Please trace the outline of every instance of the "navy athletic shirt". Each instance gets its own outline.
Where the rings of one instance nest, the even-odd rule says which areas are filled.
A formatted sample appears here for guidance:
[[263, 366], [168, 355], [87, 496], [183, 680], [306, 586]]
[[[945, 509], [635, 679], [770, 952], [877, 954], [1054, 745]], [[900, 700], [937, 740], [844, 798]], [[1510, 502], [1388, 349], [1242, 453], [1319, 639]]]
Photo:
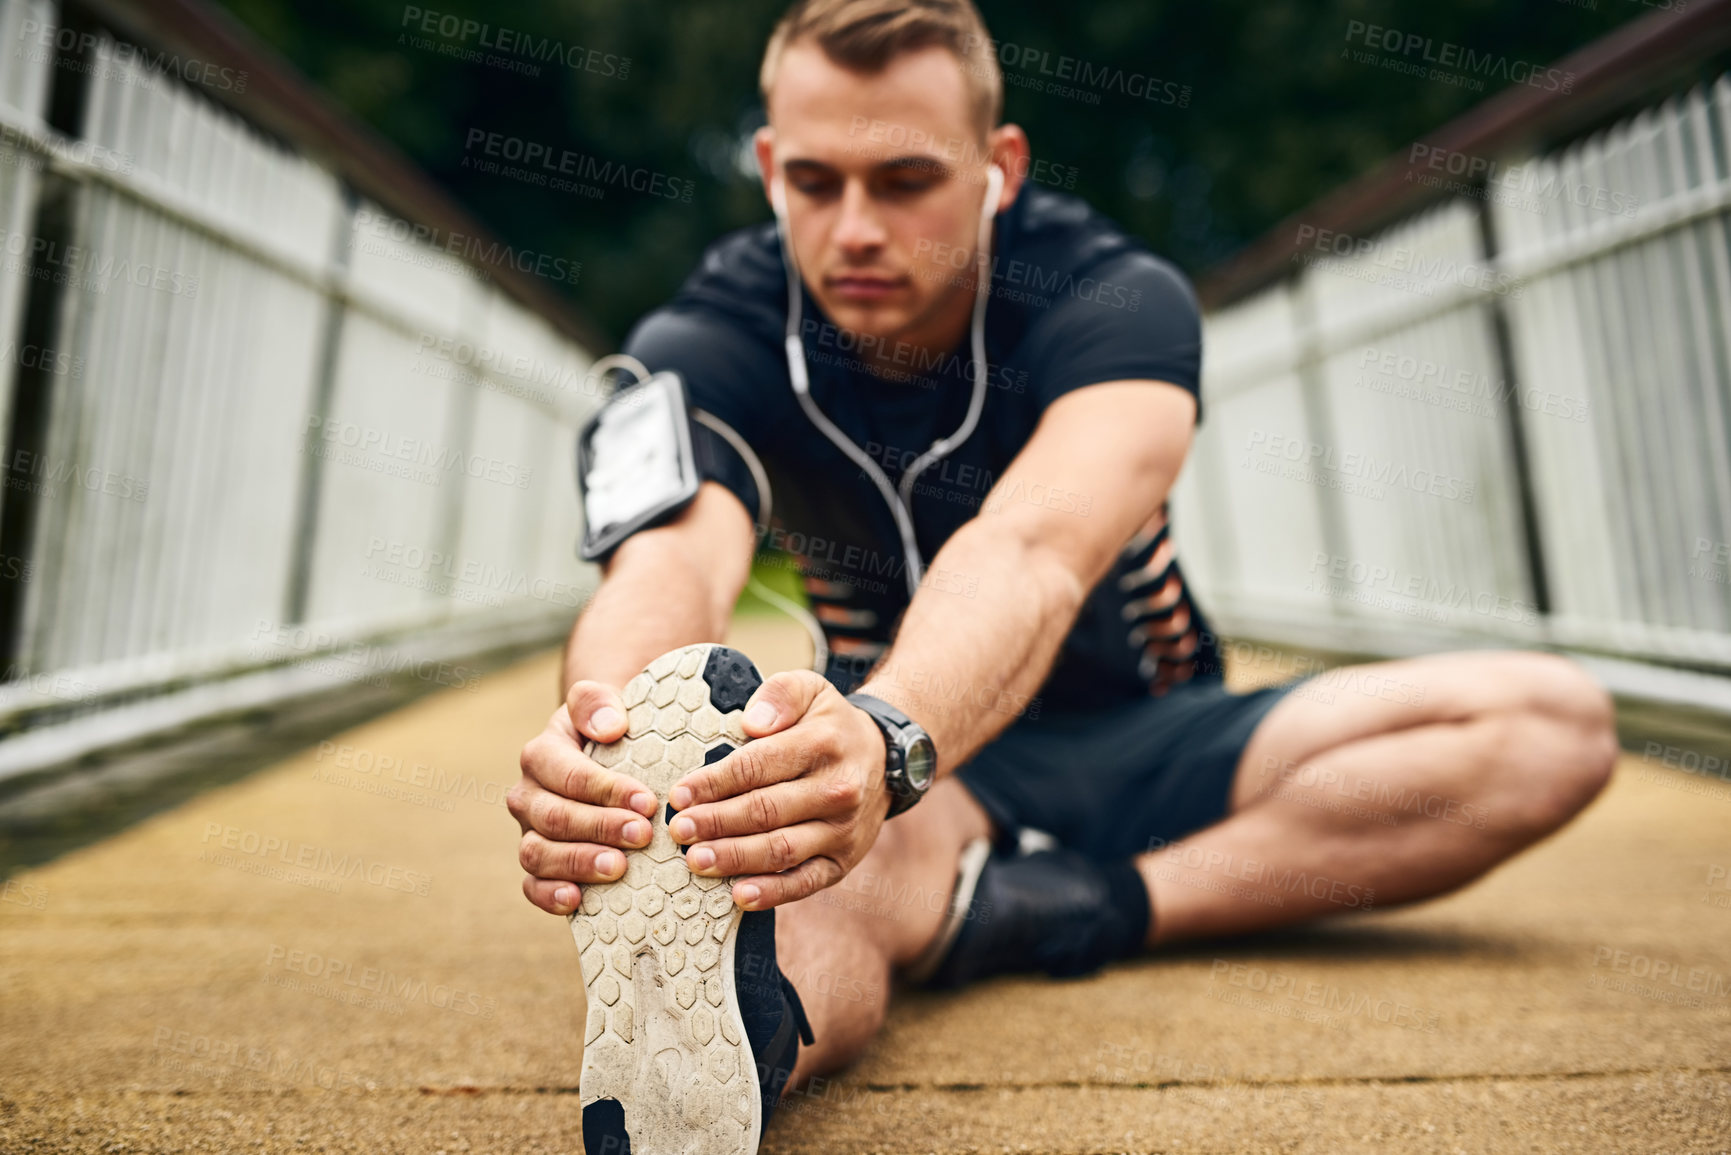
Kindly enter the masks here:
[[[807, 417], [792, 392], [784, 354], [787, 290], [778, 234], [770, 223], [734, 232], [712, 245], [674, 299], [639, 322], [624, 347], [653, 371], [674, 369], [686, 383], [693, 407], [719, 417], [751, 446], [769, 475], [773, 525], [767, 544], [794, 557], [831, 647], [827, 678], [845, 692], [855, 688], [889, 643], [909, 598], [899, 533], [880, 490]], [[997, 217], [985, 337], [990, 382], [978, 427], [954, 452], [920, 472], [910, 505], [916, 538], [928, 568], [924, 584], [955, 597], [960, 611], [977, 589], [978, 575], [948, 572], [935, 560], [945, 539], [978, 511], [994, 483], [1029, 440], [1046, 406], [1072, 390], [1107, 381], [1151, 378], [1198, 393], [1201, 348], [1198, 307], [1183, 276], [1078, 199], [1025, 184], [1014, 204]], [[1220, 656], [1172, 555], [1164, 509], [1127, 544], [1114, 567], [1090, 594], [1038, 698], [1041, 710], [1061, 711], [1112, 704], [1194, 678], [1219, 678]], [[802, 333], [813, 401], [898, 484], [908, 464], [962, 423], [973, 390], [969, 338], [946, 357], [889, 346], [905, 370], [890, 380], [867, 371], [854, 334], [834, 327], [806, 293]], [[743, 458], [711, 429], [692, 422], [700, 475], [728, 487], [757, 519], [760, 498]], [[1004, 496], [1085, 516], [1100, 496], [1034, 485]], [[925, 687], [981, 703], [983, 687]]]

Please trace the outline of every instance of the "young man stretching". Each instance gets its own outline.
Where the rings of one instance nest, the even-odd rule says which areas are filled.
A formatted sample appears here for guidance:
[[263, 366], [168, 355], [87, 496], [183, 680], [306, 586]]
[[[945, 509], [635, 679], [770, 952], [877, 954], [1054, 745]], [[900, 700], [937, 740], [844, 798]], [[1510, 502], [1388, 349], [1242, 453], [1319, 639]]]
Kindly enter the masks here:
[[[885, 1001], [839, 993], [888, 988], [893, 971], [945, 986], [1013, 970], [1075, 975], [1171, 941], [1264, 929], [1356, 908], [1413, 901], [1457, 888], [1570, 820], [1603, 786], [1617, 751], [1607, 695], [1574, 664], [1532, 652], [1449, 654], [1348, 669], [1333, 701], [1280, 688], [1228, 694], [1211, 630], [1188, 592], [1166, 528], [1166, 501], [1198, 420], [1200, 317], [1182, 276], [1078, 200], [1032, 184], [1025, 133], [998, 120], [1002, 86], [990, 39], [968, 0], [806, 0], [787, 12], [770, 41], [760, 76], [769, 120], [754, 143], [777, 221], [717, 242], [674, 300], [639, 323], [625, 349], [649, 369], [679, 374], [691, 411], [673, 410], [701, 484], [664, 508], [599, 467], [586, 480], [592, 555], [605, 558], [604, 578], [565, 652], [566, 700], [522, 753], [523, 778], [510, 794], [530, 902], [573, 920], [589, 997], [582, 1099], [590, 1151], [751, 1151], [784, 1083], [847, 1063], [879, 1030]], [[827, 670], [757, 678], [747, 663], [719, 646], [772, 504], [778, 542], [797, 553], [827, 643]], [[608, 540], [596, 541], [600, 513], [636, 502]], [[854, 872], [869, 885], [822, 895]]]

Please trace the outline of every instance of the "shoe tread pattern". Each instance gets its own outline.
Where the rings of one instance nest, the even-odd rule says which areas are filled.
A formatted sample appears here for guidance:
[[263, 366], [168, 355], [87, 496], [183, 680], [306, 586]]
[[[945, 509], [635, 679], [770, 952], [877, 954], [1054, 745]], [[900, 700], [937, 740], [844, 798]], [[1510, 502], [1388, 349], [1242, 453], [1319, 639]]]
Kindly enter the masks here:
[[[633, 1154], [755, 1152], [761, 1111], [757, 1073], [734, 992], [733, 951], [740, 911], [731, 901], [731, 880], [693, 875], [668, 832], [670, 787], [688, 772], [712, 761], [711, 750], [743, 744], [738, 666], [757, 678], [747, 658], [723, 647], [705, 644], [682, 648], [660, 657], [623, 688], [627, 736], [609, 745], [586, 744], [585, 752], [599, 763], [635, 777], [655, 792], [659, 802], [648, 847], [626, 852], [627, 870], [621, 881], [584, 887], [579, 907], [569, 918], [588, 999], [580, 1099], [585, 1108], [603, 1097], [621, 1100]], [[731, 676], [717, 695], [704, 675], [723, 660]], [[733, 709], [717, 710], [712, 697], [720, 697]]]

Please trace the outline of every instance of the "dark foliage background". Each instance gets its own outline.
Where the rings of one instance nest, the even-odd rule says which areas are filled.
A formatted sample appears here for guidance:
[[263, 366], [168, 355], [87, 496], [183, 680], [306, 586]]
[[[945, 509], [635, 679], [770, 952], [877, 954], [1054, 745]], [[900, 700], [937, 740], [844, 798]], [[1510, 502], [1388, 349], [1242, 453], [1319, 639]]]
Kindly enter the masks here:
[[[583, 263], [572, 296], [614, 338], [675, 288], [708, 242], [720, 232], [768, 217], [757, 180], [739, 167], [740, 142], [762, 118], [755, 80], [763, 43], [785, 0], [435, 0], [420, 7], [630, 59], [625, 79], [544, 63], [537, 77], [455, 59], [402, 40], [411, 9], [396, 0], [221, 0], [235, 15], [343, 105], [414, 158], [508, 242]], [[1192, 89], [1187, 108], [1105, 91], [1096, 105], [1007, 84], [1005, 116], [1027, 128], [1037, 158], [1076, 169], [1075, 190], [1196, 275], [1283, 217], [1486, 97], [1498, 83], [1478, 92], [1353, 61], [1345, 53], [1348, 21], [1361, 20], [1542, 66], [1653, 7], [1633, 0], [1457, 0], [1421, 5], [1383, 0], [1227, 0], [1182, 4], [1162, 0], [980, 0], [983, 13], [998, 43], [1116, 68]], [[696, 182], [690, 205], [612, 188], [598, 201], [465, 168], [465, 142], [476, 128]]]

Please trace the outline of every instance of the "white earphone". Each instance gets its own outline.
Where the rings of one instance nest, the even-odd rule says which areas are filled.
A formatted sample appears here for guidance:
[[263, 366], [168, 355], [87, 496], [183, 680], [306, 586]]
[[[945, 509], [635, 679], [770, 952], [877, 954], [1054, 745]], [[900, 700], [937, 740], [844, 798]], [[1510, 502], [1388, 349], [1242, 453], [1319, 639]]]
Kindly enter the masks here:
[[770, 199], [776, 217], [787, 278], [789, 301], [784, 343], [792, 388], [806, 416], [876, 485], [897, 524], [907, 564], [905, 574], [910, 597], [916, 593], [925, 567], [915, 537], [909, 508], [915, 483], [921, 472], [965, 442], [977, 425], [986, 395], [988, 376], [984, 338], [984, 320], [991, 279], [991, 228], [1005, 180], [1004, 171], [995, 163], [988, 166], [977, 236], [975, 300], [970, 328], [973, 388], [967, 415], [953, 434], [937, 440], [905, 469], [898, 492], [876, 462], [829, 420], [811, 398], [800, 330], [802, 307], [801, 281], [793, 254], [783, 178], [771, 176]]

